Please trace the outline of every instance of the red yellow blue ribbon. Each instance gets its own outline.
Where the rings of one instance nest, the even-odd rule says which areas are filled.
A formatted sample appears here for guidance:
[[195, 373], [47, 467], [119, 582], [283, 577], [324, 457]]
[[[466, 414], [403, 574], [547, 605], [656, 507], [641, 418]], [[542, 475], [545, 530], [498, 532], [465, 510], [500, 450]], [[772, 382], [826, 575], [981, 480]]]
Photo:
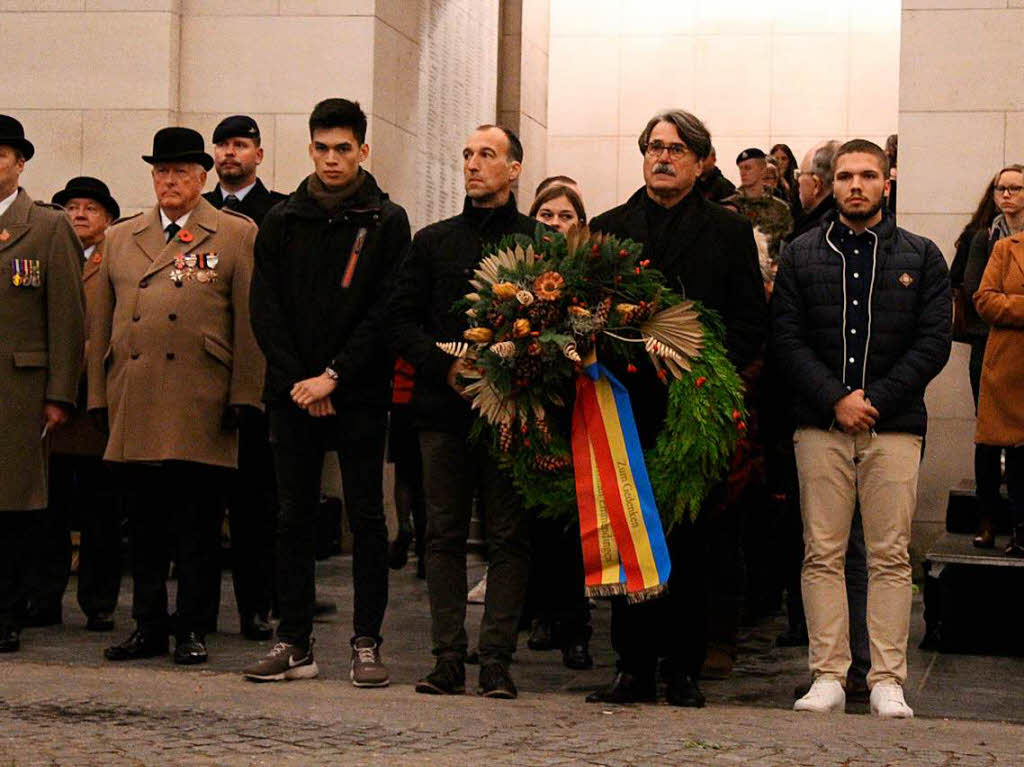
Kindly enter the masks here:
[[631, 601], [641, 601], [658, 595], [664, 590], [671, 570], [671, 564], [653, 492], [648, 476], [627, 390], [606, 368], [595, 362], [585, 367], [577, 379], [576, 400], [572, 429], [572, 443], [586, 590], [589, 596], [627, 595]]

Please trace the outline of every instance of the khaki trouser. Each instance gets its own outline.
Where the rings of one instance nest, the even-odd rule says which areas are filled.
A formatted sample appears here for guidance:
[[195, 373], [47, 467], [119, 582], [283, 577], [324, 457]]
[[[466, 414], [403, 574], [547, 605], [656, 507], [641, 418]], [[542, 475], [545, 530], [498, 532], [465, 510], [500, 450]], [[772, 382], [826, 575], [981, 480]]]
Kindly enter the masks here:
[[845, 554], [856, 502], [860, 501], [868, 565], [867, 623], [870, 642], [871, 668], [867, 678], [869, 687], [886, 680], [904, 684], [907, 672], [906, 658], [912, 591], [908, 548], [916, 497], [922, 438], [908, 433], [847, 434], [842, 431], [800, 427], [794, 436], [804, 530], [805, 554], [802, 572], [802, 587], [809, 637], [809, 663], [813, 678], [830, 677], [844, 684], [850, 664], [848, 609], [844, 577]]

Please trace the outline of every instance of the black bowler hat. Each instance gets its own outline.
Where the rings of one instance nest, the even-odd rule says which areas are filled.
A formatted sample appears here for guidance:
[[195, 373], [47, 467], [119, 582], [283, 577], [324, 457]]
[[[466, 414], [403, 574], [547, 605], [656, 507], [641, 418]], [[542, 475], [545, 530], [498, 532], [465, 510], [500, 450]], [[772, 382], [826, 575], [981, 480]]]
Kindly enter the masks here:
[[118, 204], [110, 194], [108, 186], [100, 180], [92, 177], [76, 177], [68, 181], [64, 189], [54, 194], [52, 198], [52, 203], [64, 206], [69, 199], [80, 198], [85, 198], [94, 200], [102, 205], [114, 219], [120, 218], [120, 209]]
[[26, 161], [31, 159], [34, 154], [34, 147], [32, 143], [25, 139], [24, 130], [22, 124], [16, 119], [7, 115], [0, 114], [0, 145], [6, 145], [11, 146], [20, 151]]
[[233, 115], [222, 120], [213, 131], [212, 143], [217, 144], [234, 137], [248, 138], [256, 141], [260, 141], [260, 132], [256, 120], [246, 115]]
[[150, 164], [165, 162], [196, 162], [208, 171], [214, 164], [213, 158], [205, 152], [204, 142], [201, 135], [197, 131], [184, 127], [168, 127], [160, 129], [154, 136], [152, 155], [141, 157], [144, 161]]
[[766, 159], [766, 154], [760, 149], [755, 147], [743, 150], [736, 158], [736, 163], [737, 165], [742, 162], [751, 159]]

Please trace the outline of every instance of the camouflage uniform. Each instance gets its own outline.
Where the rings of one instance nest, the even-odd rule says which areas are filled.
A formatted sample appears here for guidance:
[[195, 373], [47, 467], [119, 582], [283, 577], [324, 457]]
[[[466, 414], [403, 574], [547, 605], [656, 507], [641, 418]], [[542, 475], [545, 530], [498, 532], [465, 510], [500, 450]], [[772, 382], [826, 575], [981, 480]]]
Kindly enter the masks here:
[[769, 194], [759, 197], [750, 197], [745, 195], [741, 188], [736, 193], [720, 201], [721, 205], [733, 207], [750, 220], [753, 226], [761, 229], [769, 237], [769, 252], [773, 262], [778, 258], [782, 239], [792, 230], [793, 222], [792, 215], [788, 204], [782, 200]]

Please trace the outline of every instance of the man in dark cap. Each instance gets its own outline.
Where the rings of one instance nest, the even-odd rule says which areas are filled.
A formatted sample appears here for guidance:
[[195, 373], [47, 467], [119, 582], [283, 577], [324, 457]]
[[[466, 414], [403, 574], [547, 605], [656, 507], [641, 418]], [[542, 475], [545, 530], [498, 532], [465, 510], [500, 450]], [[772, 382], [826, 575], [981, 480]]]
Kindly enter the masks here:
[[736, 161], [740, 176], [740, 185], [736, 193], [721, 200], [721, 204], [735, 210], [750, 220], [754, 227], [758, 228], [768, 236], [770, 254], [773, 261], [778, 258], [781, 241], [792, 229], [792, 214], [787, 203], [773, 196], [766, 188], [764, 182], [764, 174], [767, 163], [766, 155], [761, 149], [754, 147], [743, 150], [737, 157]]
[[262, 163], [264, 155], [259, 128], [255, 120], [247, 115], [234, 115], [223, 119], [215, 129], [212, 137], [214, 165], [220, 182], [214, 190], [202, 196], [216, 208], [227, 207], [247, 215], [259, 226], [267, 212], [276, 204], [286, 199], [286, 195], [275, 191], [269, 191], [257, 176], [257, 168]]
[[[266, 416], [255, 415], [240, 425], [239, 440], [239, 467], [229, 499], [228, 508], [231, 542], [231, 569], [242, 635], [251, 640], [265, 640], [272, 636], [269, 614], [273, 595], [273, 534], [277, 503], [273, 458], [269, 443]], [[255, 120], [247, 115], [233, 115], [222, 120], [213, 131], [213, 158], [219, 182], [214, 190], [202, 196], [216, 208], [228, 208], [247, 215], [259, 226], [269, 209], [287, 198], [284, 194], [268, 190], [256, 174], [264, 156], [259, 128]]]
[[[87, 630], [111, 631], [120, 584], [120, 553], [122, 504], [102, 460], [107, 438], [85, 414], [86, 392], [84, 375], [78, 396], [79, 414], [53, 438], [50, 468], [52, 506], [65, 522], [57, 555], [45, 569], [47, 576], [40, 584], [38, 607], [52, 605], [50, 618], [60, 619], [60, 600], [68, 581], [69, 545], [68, 527], [76, 521], [81, 534], [78, 565], [78, 603], [87, 617]], [[63, 207], [84, 249], [81, 278], [85, 294], [87, 328], [98, 282], [97, 277], [103, 256], [105, 231], [120, 214], [120, 208], [104, 182], [91, 176], [70, 179], [64, 188], [53, 195], [52, 202]], [[46, 610], [35, 609], [25, 620], [41, 621], [47, 618]]]
[[0, 484], [0, 653], [19, 650], [22, 621], [40, 562], [53, 561], [49, 548], [61, 539], [56, 515], [48, 510], [47, 460], [52, 432], [67, 422], [75, 403], [84, 347], [84, 312], [80, 274], [82, 248], [61, 208], [31, 199], [19, 185], [20, 176], [35, 150], [17, 119], [0, 114], [0, 360], [0, 464], [3, 468], [3, 480]]
[[263, 362], [249, 323], [249, 292], [256, 227], [249, 218], [229, 210], [218, 211], [200, 196], [213, 160], [205, 151], [201, 135], [187, 128], [169, 127], [155, 133], [152, 154], [141, 158], [151, 164], [157, 205], [122, 221], [109, 230], [89, 328], [88, 369], [88, 409], [110, 431], [104, 458], [117, 464], [128, 493], [132, 532], [133, 614], [138, 626], [127, 640], [104, 651], [108, 660], [129, 660], [166, 654], [169, 628], [166, 582], [169, 558], [173, 555], [178, 576], [175, 663], [192, 664], [206, 661], [205, 634], [219, 584], [218, 564], [222, 502], [237, 464], [238, 425], [252, 407], [258, 409]]

